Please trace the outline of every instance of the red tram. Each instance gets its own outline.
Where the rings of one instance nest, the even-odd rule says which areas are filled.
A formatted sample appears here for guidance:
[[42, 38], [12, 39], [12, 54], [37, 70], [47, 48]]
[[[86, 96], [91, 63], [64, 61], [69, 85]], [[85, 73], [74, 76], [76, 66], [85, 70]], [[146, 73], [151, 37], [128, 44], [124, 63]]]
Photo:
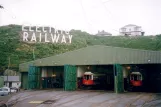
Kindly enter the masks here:
[[82, 83], [84, 87], [92, 87], [96, 86], [101, 85], [103, 86], [106, 82], [107, 79], [107, 75], [105, 74], [95, 73], [89, 72], [85, 72], [83, 76], [83, 78]]
[[89, 72], [85, 72], [83, 76], [83, 85], [94, 85], [93, 77], [93, 73]]
[[131, 85], [135, 86], [136, 87], [142, 86], [142, 74], [139, 72], [132, 72], [130, 75], [130, 81]]

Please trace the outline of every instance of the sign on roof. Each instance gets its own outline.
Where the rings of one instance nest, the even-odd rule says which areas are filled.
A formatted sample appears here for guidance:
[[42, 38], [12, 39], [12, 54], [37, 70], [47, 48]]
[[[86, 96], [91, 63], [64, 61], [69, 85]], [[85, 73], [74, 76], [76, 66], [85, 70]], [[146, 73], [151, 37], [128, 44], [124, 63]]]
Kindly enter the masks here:
[[72, 41], [72, 35], [69, 34], [69, 31], [59, 30], [55, 28], [50, 27], [46, 27], [30, 26], [24, 26], [23, 24], [22, 29], [22, 31], [20, 35], [20, 40], [24, 42], [33, 43], [66, 43], [64, 44], [69, 43], [73, 42]]

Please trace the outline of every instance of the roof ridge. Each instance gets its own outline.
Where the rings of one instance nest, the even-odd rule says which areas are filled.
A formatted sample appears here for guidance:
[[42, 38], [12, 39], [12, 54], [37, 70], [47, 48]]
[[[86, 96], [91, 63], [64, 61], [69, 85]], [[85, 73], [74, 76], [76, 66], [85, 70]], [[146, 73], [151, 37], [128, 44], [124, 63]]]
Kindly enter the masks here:
[[[131, 48], [119, 47], [113, 46], [101, 45], [92, 45], [95, 46], [99, 46], [110, 47], [117, 48], [128, 49], [133, 50], [146, 51], [157, 52], [161, 52], [159, 51], [150, 50], [142, 49], [137, 49]], [[88, 45], [87, 47], [89, 47]], [[90, 47], [92, 47], [91, 45]]]

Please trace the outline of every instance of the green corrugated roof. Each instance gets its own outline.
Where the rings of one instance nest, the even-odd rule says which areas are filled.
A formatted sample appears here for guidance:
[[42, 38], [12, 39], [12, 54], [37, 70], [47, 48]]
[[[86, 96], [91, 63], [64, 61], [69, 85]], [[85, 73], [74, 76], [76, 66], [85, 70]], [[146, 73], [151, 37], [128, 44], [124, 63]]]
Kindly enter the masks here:
[[116, 63], [123, 64], [140, 64], [157, 63], [161, 63], [161, 52], [157, 51], [152, 51], [135, 49], [123, 48], [119, 47], [103, 46], [97, 45], [95, 46], [90, 46], [76, 50], [53, 56], [41, 59], [36, 60], [33, 62], [29, 62], [21, 64], [20, 65], [20, 71], [25, 71], [30, 63], [32, 63], [36, 66], [58, 66], [67, 64], [78, 65], [87, 65], [106, 64], [112, 64]]

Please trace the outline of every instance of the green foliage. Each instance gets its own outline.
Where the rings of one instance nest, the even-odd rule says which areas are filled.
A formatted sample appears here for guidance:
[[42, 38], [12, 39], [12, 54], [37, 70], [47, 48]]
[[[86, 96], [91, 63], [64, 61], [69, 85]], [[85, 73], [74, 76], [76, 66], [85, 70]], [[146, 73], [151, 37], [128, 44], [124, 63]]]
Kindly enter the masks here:
[[7, 26], [1, 26], [0, 29], [0, 70], [3, 71], [7, 68], [9, 61], [9, 56], [10, 58], [10, 67], [13, 68], [17, 68], [19, 64], [25, 62], [33, 60], [33, 50], [34, 48], [35, 58], [37, 59], [54, 55], [77, 49], [88, 46], [89, 45], [103, 45], [121, 47], [128, 48], [141, 49], [152, 50], [156, 50], [160, 51], [161, 49], [161, 35], [151, 36], [134, 37], [116, 36], [99, 37], [94, 35], [90, 35], [89, 33], [81, 31], [82, 30], [71, 30], [69, 34], [73, 35], [72, 43], [70, 44], [62, 44], [42, 43], [32, 44], [24, 43], [19, 41], [19, 34], [21, 30], [21, 26], [17, 25], [9, 25]]

